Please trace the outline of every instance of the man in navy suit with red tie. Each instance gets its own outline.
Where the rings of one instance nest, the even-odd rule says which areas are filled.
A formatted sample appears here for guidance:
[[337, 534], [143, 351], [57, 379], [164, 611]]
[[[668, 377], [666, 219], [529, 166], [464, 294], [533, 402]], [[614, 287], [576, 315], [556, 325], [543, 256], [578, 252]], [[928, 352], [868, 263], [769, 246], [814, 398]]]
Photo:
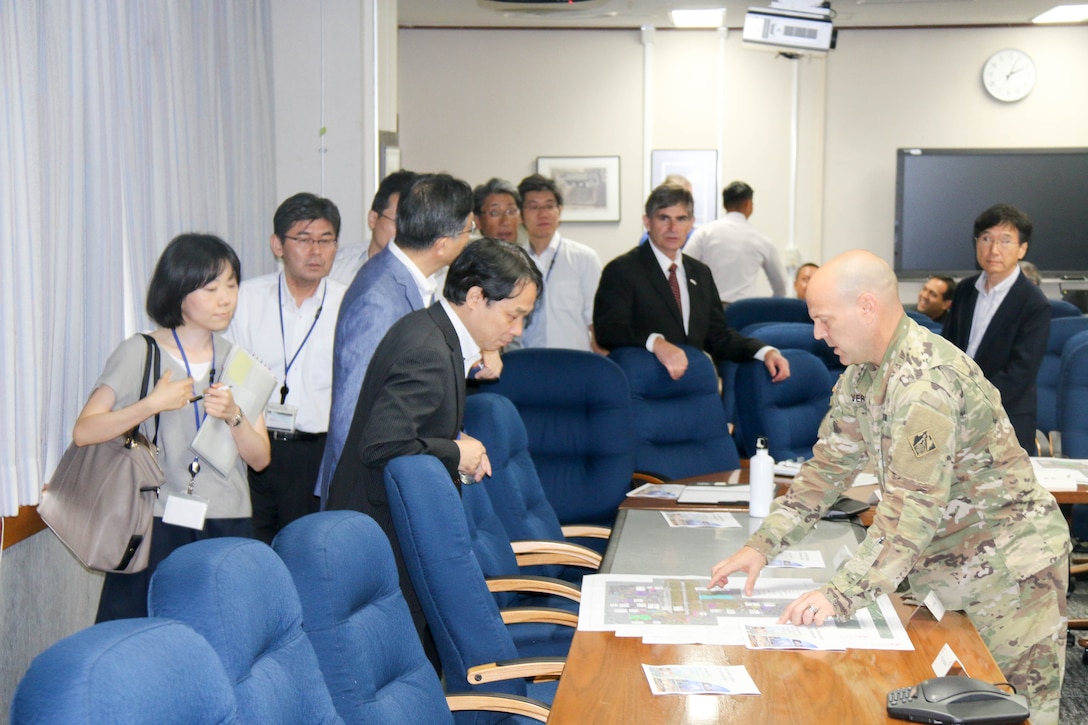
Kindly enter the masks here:
[[687, 356], [678, 345], [688, 345], [707, 351], [717, 361], [728, 360], [740, 363], [756, 357], [765, 364], [774, 382], [778, 382], [789, 377], [789, 363], [779, 351], [753, 338], [746, 337], [727, 326], [722, 305], [709, 267], [679, 252], [694, 223], [692, 194], [683, 187], [662, 185], [653, 190], [646, 202], [644, 221], [650, 240], [615, 259], [604, 268], [595, 299], [593, 321], [598, 344], [606, 349], [628, 346], [641, 346], [653, 353], [674, 380], [681, 378], [688, 368]]

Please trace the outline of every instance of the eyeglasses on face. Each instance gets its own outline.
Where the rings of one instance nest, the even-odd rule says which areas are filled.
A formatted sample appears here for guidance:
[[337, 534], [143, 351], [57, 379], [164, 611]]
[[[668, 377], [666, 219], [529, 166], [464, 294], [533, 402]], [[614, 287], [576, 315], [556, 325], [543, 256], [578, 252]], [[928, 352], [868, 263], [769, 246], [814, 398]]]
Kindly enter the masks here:
[[458, 233], [451, 236], [459, 236], [467, 234], [470, 235], [477, 233], [477, 227], [474, 221], [471, 221], [468, 229], [465, 229]]
[[493, 219], [497, 219], [501, 217], [515, 217], [518, 213], [518, 208], [508, 208], [506, 209], [490, 209], [485, 212], [485, 215]]
[[543, 204], [539, 205], [533, 204], [527, 204], [523, 207], [526, 212], [531, 212], [535, 213], [540, 212], [554, 212], [558, 209], [558, 205], [554, 204]]
[[999, 237], [989, 234], [983, 234], [976, 238], [976, 245], [981, 246], [990, 247], [996, 245], [1002, 249], [1008, 249], [1018, 245], [1020, 243], [1010, 235]]
[[317, 238], [306, 236], [297, 237], [287, 236], [284, 238], [294, 242], [301, 247], [308, 250], [312, 248], [315, 244], [321, 249], [325, 249], [336, 245], [339, 240], [335, 237], [325, 237]]

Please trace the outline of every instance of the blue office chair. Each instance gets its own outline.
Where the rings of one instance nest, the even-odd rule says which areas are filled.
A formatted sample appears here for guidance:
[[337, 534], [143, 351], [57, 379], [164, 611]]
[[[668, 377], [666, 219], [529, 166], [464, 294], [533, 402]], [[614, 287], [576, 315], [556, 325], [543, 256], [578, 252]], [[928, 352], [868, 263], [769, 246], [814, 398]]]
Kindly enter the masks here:
[[1075, 317], [1062, 317], [1051, 320], [1047, 346], [1037, 376], [1037, 429], [1042, 435], [1037, 437], [1041, 453], [1045, 455], [1050, 453], [1048, 437], [1051, 432], [1058, 429], [1058, 389], [1062, 371], [1063, 351], [1068, 341], [1076, 335], [1088, 329], [1088, 317], [1077, 316]]
[[740, 426], [744, 436], [743, 445], [748, 456], [754, 455], [756, 439], [761, 436], [767, 437], [770, 455], [777, 461], [812, 457], [812, 448], [818, 438], [819, 426], [829, 409], [833, 380], [823, 363], [810, 353], [803, 350], [782, 349], [781, 353], [789, 360], [791, 376], [780, 383], [772, 383], [764, 365], [757, 360], [740, 364], [737, 374], [737, 410]]
[[1051, 320], [1068, 317], [1077, 317], [1082, 316], [1081, 310], [1074, 304], [1066, 300], [1048, 299], [1050, 307]]
[[810, 322], [806, 301], [794, 298], [772, 297], [741, 299], [731, 303], [725, 309], [726, 324], [738, 332], [751, 324], [765, 322]]
[[730, 433], [719, 393], [718, 380], [713, 364], [703, 352], [689, 346], [682, 346], [688, 358], [688, 370], [679, 380], [673, 380], [653, 354], [642, 348], [624, 347], [611, 351], [610, 356], [627, 375], [631, 391], [636, 433], [636, 468], [668, 478], [681, 478], [739, 468], [738, 452]]
[[[1072, 458], [1088, 458], [1088, 331], [1082, 331], [1070, 337], [1065, 343], [1061, 357], [1060, 369], [1057, 392], [1057, 428], [1061, 433], [1061, 455]], [[1061, 320], [1053, 320], [1052, 327], [1056, 323]]]
[[547, 710], [525, 700], [494, 694], [444, 695], [439, 678], [424, 653], [398, 583], [398, 575], [390, 545], [384, 533], [370, 517], [354, 511], [328, 511], [303, 517], [286, 526], [273, 541], [273, 548], [285, 562], [298, 591], [303, 611], [303, 628], [314, 647], [324, 679], [337, 710], [347, 723], [453, 723], [452, 710], [474, 709], [482, 705], [512, 713], [524, 713], [529, 707], [541, 722], [547, 718]]
[[816, 339], [814, 332], [814, 323], [809, 322], [769, 323], [761, 323], [747, 327], [742, 331], [743, 335], [754, 337], [781, 350], [788, 349], [804, 350], [816, 356], [825, 366], [834, 380], [844, 371], [845, 367], [831, 348], [825, 341]]
[[548, 500], [561, 523], [612, 525], [618, 507], [629, 490], [634, 468], [634, 433], [630, 393], [624, 373], [608, 358], [583, 351], [535, 348], [518, 350], [505, 355], [501, 380], [486, 386], [488, 391], [505, 396], [513, 402], [525, 426], [531, 457]]
[[239, 722], [233, 687], [216, 653], [202, 636], [180, 622], [155, 618], [113, 620], [87, 628], [58, 641], [36, 657], [16, 688], [10, 711], [10, 724], [54, 723], [68, 725], [146, 725], [225, 725]]
[[939, 335], [942, 333], [944, 325], [935, 321], [927, 315], [916, 310], [906, 308], [905, 312], [909, 317], [920, 325]]
[[302, 609], [296, 589], [283, 561], [266, 544], [251, 539], [227, 537], [198, 541], [179, 548], [163, 561], [152, 576], [148, 597], [150, 614], [180, 620], [205, 637], [219, 656], [234, 687], [241, 722], [262, 725], [275, 722], [342, 723], [328, 692], [314, 650], [302, 628]]
[[526, 682], [527, 677], [557, 677], [562, 673], [563, 658], [541, 658], [526, 662], [512, 640], [506, 624], [518, 621], [533, 622], [543, 621], [573, 627], [578, 619], [573, 613], [559, 610], [531, 609], [500, 612], [474, 552], [460, 499], [443, 465], [431, 455], [397, 457], [385, 466], [385, 483], [391, 513], [404, 561], [423, 609], [441, 661], [447, 692], [471, 692], [479, 688], [532, 698], [546, 704], [552, 702], [557, 682]]

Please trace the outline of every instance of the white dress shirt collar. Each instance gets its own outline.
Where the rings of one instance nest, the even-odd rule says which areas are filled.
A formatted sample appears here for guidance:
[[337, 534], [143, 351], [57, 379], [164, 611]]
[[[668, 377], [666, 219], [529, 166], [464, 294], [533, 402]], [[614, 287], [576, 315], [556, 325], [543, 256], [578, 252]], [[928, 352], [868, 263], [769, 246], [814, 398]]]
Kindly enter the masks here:
[[456, 332], [459, 342], [463, 359], [465, 377], [467, 377], [471, 367], [482, 357], [480, 348], [460, 318], [454, 310], [450, 302], [443, 297], [439, 297], [439, 302], [448, 316]]
[[423, 301], [424, 307], [429, 307], [437, 295], [437, 281], [435, 275], [425, 276], [412, 260], [398, 247], [395, 240], [389, 242], [388, 249], [409, 271], [415, 283]]

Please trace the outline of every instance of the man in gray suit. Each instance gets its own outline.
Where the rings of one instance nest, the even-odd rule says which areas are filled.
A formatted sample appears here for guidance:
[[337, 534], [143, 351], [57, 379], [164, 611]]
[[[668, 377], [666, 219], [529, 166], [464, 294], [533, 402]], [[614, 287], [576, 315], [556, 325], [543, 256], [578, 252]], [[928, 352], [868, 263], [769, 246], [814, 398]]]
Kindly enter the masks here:
[[401, 588], [432, 663], [438, 660], [424, 630], [426, 621], [404, 564], [389, 510], [383, 476], [387, 461], [402, 455], [431, 454], [443, 463], [449, 472], [451, 485], [480, 480], [492, 471], [482, 443], [461, 431], [465, 404], [465, 378], [471, 366], [480, 359], [482, 350], [501, 348], [522, 332], [524, 318], [531, 312], [543, 282], [539, 271], [522, 248], [499, 240], [484, 238], [471, 243], [451, 265], [441, 300], [427, 309], [413, 312], [394, 323], [377, 348], [363, 382], [345, 446], [345, 452], [335, 470], [326, 500], [327, 508], [358, 510], [371, 516], [388, 535], [399, 568]]
[[[467, 183], [446, 174], [420, 175], [401, 197], [397, 207], [395, 239], [363, 266], [346, 292], [340, 308], [334, 341], [332, 403], [327, 437], [315, 493], [321, 496], [324, 508], [330, 482], [342, 452], [368, 365], [379, 343], [393, 324], [408, 313], [428, 307], [442, 295], [435, 276], [460, 254], [473, 230], [471, 219], [473, 206], [472, 191]], [[485, 370], [476, 377], [496, 377], [500, 367], [496, 353], [485, 358]]]

